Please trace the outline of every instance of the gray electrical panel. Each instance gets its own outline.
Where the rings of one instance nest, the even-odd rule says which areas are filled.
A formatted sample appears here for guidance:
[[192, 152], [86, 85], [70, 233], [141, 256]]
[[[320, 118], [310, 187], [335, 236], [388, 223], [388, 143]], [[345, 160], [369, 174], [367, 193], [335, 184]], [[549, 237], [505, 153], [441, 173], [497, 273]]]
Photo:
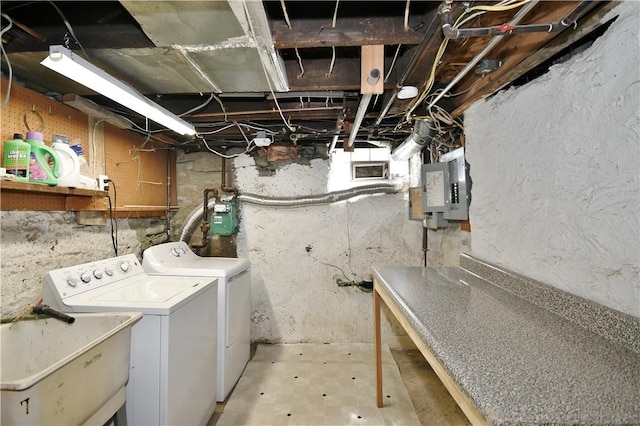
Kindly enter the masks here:
[[441, 156], [440, 163], [423, 164], [421, 172], [423, 195], [423, 209], [425, 213], [425, 226], [429, 228], [437, 228], [447, 226], [447, 220], [468, 220], [468, 208], [469, 196], [467, 182], [467, 176], [464, 155], [464, 148], [459, 148]]
[[444, 211], [444, 218], [450, 220], [468, 220], [468, 211], [469, 195], [468, 191], [464, 152], [464, 148], [459, 148], [441, 156], [441, 162], [446, 162], [449, 166], [449, 211]]

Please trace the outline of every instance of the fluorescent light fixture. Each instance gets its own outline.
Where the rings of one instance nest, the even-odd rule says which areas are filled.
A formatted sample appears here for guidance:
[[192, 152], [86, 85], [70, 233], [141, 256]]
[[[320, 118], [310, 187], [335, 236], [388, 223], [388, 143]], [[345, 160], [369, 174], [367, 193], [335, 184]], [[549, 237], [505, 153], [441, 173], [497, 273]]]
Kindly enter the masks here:
[[195, 127], [159, 105], [153, 102], [129, 86], [113, 77], [99, 68], [75, 54], [68, 49], [60, 45], [52, 45], [50, 49], [49, 56], [44, 59], [41, 64], [85, 86], [90, 89], [107, 97], [132, 110], [182, 135], [195, 135]]

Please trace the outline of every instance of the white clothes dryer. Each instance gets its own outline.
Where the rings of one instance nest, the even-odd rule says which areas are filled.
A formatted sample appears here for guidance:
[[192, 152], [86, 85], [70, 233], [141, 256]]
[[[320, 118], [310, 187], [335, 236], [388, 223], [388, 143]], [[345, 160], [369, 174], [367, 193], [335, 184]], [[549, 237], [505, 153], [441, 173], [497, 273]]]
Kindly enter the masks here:
[[43, 302], [55, 309], [66, 312], [108, 312], [119, 311], [142, 312], [143, 318], [132, 327], [129, 381], [126, 386], [126, 411], [128, 423], [132, 425], [185, 425], [206, 424], [213, 414], [216, 404], [216, 329], [208, 325], [217, 320], [217, 282], [211, 278], [150, 276], [146, 274], [134, 253], [51, 271], [45, 276]]
[[250, 263], [248, 259], [237, 258], [203, 257], [196, 255], [184, 241], [165, 243], [150, 247], [143, 252], [143, 268], [149, 274], [165, 276], [184, 276], [218, 278], [217, 359], [217, 401], [224, 401], [239, 379], [250, 357], [250, 297], [251, 286]]

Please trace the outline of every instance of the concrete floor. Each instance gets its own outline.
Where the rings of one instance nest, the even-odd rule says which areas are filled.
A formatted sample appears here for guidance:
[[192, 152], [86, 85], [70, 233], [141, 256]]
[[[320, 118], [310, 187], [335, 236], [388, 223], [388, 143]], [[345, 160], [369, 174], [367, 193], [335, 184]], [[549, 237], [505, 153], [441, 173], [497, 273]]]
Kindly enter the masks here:
[[[398, 367], [403, 382], [416, 413], [420, 425], [466, 425], [470, 424], [464, 415], [418, 350], [392, 350], [391, 353]], [[216, 424], [233, 393], [229, 397], [224, 403], [218, 403], [215, 412], [207, 426], [212, 426]], [[375, 398], [375, 390], [371, 387], [371, 399]], [[288, 424], [297, 424], [290, 418]], [[252, 349], [252, 360], [255, 349], [255, 345]], [[371, 363], [372, 371], [375, 365]], [[246, 408], [250, 410], [251, 406]]]

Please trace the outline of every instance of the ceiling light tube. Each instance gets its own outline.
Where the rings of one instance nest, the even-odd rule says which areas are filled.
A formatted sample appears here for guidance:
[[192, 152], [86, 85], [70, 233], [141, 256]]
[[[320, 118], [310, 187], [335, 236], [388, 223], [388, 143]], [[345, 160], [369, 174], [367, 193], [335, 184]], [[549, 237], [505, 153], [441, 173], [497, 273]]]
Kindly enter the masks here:
[[79, 83], [96, 92], [101, 94], [138, 113], [182, 135], [195, 135], [195, 127], [159, 105], [153, 102], [129, 86], [105, 72], [61, 45], [52, 45], [48, 56], [43, 60], [41, 64]]

